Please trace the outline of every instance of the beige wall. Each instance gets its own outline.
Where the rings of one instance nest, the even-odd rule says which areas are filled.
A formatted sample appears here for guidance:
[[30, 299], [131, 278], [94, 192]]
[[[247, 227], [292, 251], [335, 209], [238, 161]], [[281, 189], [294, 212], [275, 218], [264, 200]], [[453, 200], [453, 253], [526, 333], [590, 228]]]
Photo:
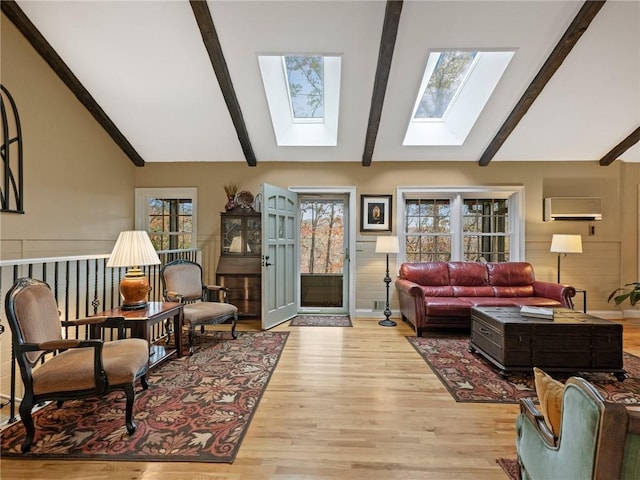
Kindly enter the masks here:
[[[301, 163], [259, 163], [257, 167], [249, 167], [242, 163], [224, 163], [150, 164], [136, 171], [136, 187], [193, 186], [198, 188], [199, 219], [198, 224], [200, 245], [207, 251], [208, 267], [213, 269], [217, 260], [219, 227], [219, 215], [226, 200], [222, 185], [232, 182], [255, 194], [264, 182], [284, 187], [299, 186], [317, 187], [328, 186], [355, 186], [358, 194], [395, 194], [396, 187], [419, 186], [519, 185], [525, 186], [526, 236], [526, 259], [534, 264], [537, 276], [542, 280], [555, 281], [557, 256], [549, 252], [551, 236], [555, 233], [583, 234], [584, 254], [568, 256], [562, 259], [562, 281], [588, 290], [589, 310], [614, 309], [606, 300], [609, 292], [618, 286], [620, 281], [634, 281], [637, 270], [637, 186], [640, 181], [640, 166], [618, 162], [608, 167], [600, 167], [597, 162], [495, 162], [487, 167], [480, 167], [473, 163], [374, 162], [373, 166], [365, 168], [354, 162], [339, 164]], [[357, 242], [364, 248], [356, 253], [357, 279], [356, 309], [372, 309], [373, 300], [384, 299], [384, 285], [381, 279], [385, 260], [372, 252], [376, 234], [358, 234]], [[543, 198], [549, 196], [597, 196], [603, 199], [603, 221], [594, 222], [595, 235], [589, 236], [589, 222], [543, 222]]]
[[[9, 90], [18, 108], [23, 136], [24, 174], [24, 214], [0, 213], [0, 260], [103, 253], [110, 251], [120, 231], [133, 228], [135, 167], [9, 21], [3, 14], [0, 21], [0, 82]], [[11, 335], [7, 330], [0, 338], [0, 392], [5, 395], [9, 394]], [[4, 281], [0, 287], [0, 294], [5, 294], [12, 282]], [[0, 307], [2, 323], [7, 328], [4, 308]], [[1, 279], [6, 280], [14, 274], [9, 270]], [[18, 395], [23, 394], [20, 385]]]
[[120, 231], [133, 228], [134, 166], [63, 83], [33, 49], [9, 20], [2, 14], [0, 27], [1, 35], [1, 82], [13, 96], [19, 112], [23, 137], [24, 159], [24, 214], [0, 213], [0, 259], [7, 259], [102, 253], [110, 251]]

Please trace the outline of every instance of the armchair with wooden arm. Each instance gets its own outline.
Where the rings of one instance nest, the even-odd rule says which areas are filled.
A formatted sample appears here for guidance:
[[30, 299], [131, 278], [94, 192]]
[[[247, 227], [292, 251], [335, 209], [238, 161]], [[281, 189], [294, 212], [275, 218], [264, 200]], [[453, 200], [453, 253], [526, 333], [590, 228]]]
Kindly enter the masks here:
[[[194, 350], [194, 336], [195, 328], [199, 326], [202, 332], [207, 324], [212, 325], [225, 323], [230, 320], [232, 321], [231, 334], [233, 339], [238, 338], [235, 331], [238, 315], [238, 310], [236, 306], [228, 303], [226, 296], [226, 289], [220, 286], [204, 285], [202, 278], [202, 267], [197, 263], [183, 259], [178, 259], [164, 265], [160, 272], [163, 288], [163, 294], [165, 301], [170, 301], [184, 303], [183, 313], [184, 323], [189, 327], [189, 350], [192, 354]], [[222, 295], [219, 302], [207, 301], [212, 290]]]
[[140, 339], [125, 339], [108, 342], [98, 339], [84, 339], [62, 338], [62, 326], [92, 325], [104, 321], [106, 317], [94, 317], [61, 323], [54, 294], [45, 282], [29, 278], [23, 278], [17, 280], [7, 294], [5, 302], [6, 315], [12, 332], [12, 347], [20, 369], [24, 393], [19, 409], [21, 419], [26, 429], [26, 435], [22, 445], [22, 452], [29, 451], [34, 440], [35, 428], [31, 413], [34, 405], [47, 401], [56, 401], [58, 408], [62, 407], [65, 400], [75, 399], [104, 394], [116, 390], [122, 390], [126, 396], [125, 421], [127, 432], [131, 435], [137, 427], [133, 419], [134, 388], [135, 382], [140, 379], [143, 390], [149, 388], [146, 379], [149, 347], [147, 341]]
[[628, 410], [624, 405], [605, 402], [595, 388], [583, 378], [571, 377], [566, 383], [562, 392], [562, 404], [560, 430], [556, 436], [539, 411], [530, 399], [520, 400], [521, 412], [516, 421], [516, 445], [522, 480], [578, 479], [584, 480], [640, 479], [640, 412]]

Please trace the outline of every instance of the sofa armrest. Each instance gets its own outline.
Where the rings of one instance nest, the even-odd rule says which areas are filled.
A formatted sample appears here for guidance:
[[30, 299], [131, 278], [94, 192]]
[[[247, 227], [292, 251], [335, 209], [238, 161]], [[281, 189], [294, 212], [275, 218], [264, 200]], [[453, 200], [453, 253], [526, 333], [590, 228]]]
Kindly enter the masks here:
[[425, 311], [425, 297], [424, 292], [420, 285], [405, 279], [396, 278], [395, 285], [397, 291], [401, 314], [404, 320], [410, 322], [414, 327], [417, 335], [419, 336], [422, 328], [426, 326]]
[[395, 282], [396, 289], [402, 294], [410, 296], [424, 299], [425, 295], [420, 285], [405, 279], [401, 279], [397, 278]]
[[553, 299], [560, 302], [565, 308], [573, 308], [573, 302], [572, 297], [576, 296], [576, 289], [572, 286], [549, 282], [539, 281], [535, 280], [533, 284], [534, 292], [535, 296]]

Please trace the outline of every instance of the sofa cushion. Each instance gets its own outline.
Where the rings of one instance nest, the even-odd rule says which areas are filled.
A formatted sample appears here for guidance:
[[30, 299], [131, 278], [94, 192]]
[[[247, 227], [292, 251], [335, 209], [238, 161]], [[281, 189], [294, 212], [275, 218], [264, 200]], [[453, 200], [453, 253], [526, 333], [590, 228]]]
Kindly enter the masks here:
[[532, 265], [526, 262], [491, 262], [486, 264], [489, 284], [493, 286], [519, 286], [532, 285], [536, 279]]
[[450, 297], [454, 296], [454, 292], [453, 287], [449, 286], [421, 286], [422, 291], [423, 291], [425, 296], [434, 297]]
[[485, 264], [472, 262], [454, 262], [448, 262], [450, 284], [454, 286], [485, 286], [489, 285], [488, 272]]
[[558, 437], [560, 431], [562, 402], [563, 398], [564, 384], [554, 379], [539, 368], [534, 367], [534, 377], [536, 392], [545, 421], [552, 431], [554, 436]]
[[425, 262], [423, 263], [402, 263], [399, 273], [399, 277], [424, 286], [450, 286], [448, 266], [446, 262]]
[[470, 315], [471, 304], [464, 299], [456, 297], [426, 297], [424, 302], [425, 304], [425, 312], [426, 316], [455, 317], [469, 317]]
[[[76, 348], [67, 350], [51, 358], [39, 367], [33, 371], [33, 393], [37, 395], [53, 392], [67, 391], [72, 392], [96, 388], [94, 372], [94, 358], [95, 350], [91, 348]], [[120, 385], [133, 382], [139, 372], [147, 365], [149, 358], [149, 345], [147, 340], [136, 338], [125, 339], [105, 342], [103, 346], [103, 365], [109, 386]]]
[[459, 297], [495, 297], [494, 292], [492, 287], [488, 286], [453, 286], [452, 288], [454, 296]]
[[510, 299], [514, 306], [521, 306], [525, 305], [529, 306], [548, 307], [559, 308], [563, 307], [562, 303], [552, 299], [541, 297], [535, 297], [513, 297]]
[[461, 297], [464, 301], [469, 303], [472, 307], [518, 307], [510, 298], [504, 297]]
[[493, 290], [495, 296], [500, 297], [531, 297], [535, 295], [533, 285], [527, 285], [525, 286], [497, 286], [491, 287]]

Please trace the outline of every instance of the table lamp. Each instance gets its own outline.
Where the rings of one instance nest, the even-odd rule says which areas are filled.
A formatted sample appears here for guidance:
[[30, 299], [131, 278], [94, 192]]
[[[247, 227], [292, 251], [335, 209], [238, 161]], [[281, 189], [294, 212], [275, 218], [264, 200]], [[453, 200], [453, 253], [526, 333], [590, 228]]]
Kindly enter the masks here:
[[557, 283], [560, 283], [560, 272], [561, 256], [566, 256], [567, 253], [582, 253], [582, 242], [581, 235], [557, 234], [553, 234], [550, 251], [558, 254], [557, 265]]
[[378, 322], [380, 326], [396, 326], [396, 322], [390, 319], [391, 312], [389, 302], [389, 285], [391, 281], [389, 274], [389, 253], [399, 253], [399, 244], [397, 236], [378, 236], [377, 238], [375, 250], [376, 253], [386, 253], [386, 276], [383, 278], [386, 285], [386, 301], [384, 313], [385, 319]]
[[120, 233], [106, 266], [108, 268], [128, 267], [128, 269], [120, 284], [120, 292], [122, 300], [121, 309], [126, 310], [133, 310], [145, 308], [147, 304], [147, 296], [150, 290], [148, 279], [139, 267], [147, 265], [157, 265], [161, 263], [146, 231], [125, 231]]

